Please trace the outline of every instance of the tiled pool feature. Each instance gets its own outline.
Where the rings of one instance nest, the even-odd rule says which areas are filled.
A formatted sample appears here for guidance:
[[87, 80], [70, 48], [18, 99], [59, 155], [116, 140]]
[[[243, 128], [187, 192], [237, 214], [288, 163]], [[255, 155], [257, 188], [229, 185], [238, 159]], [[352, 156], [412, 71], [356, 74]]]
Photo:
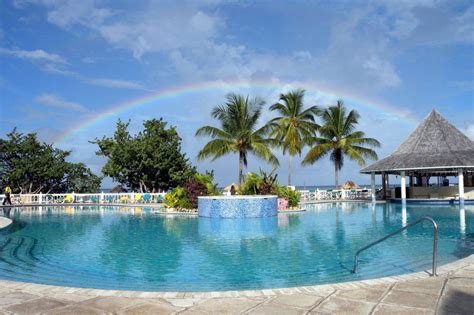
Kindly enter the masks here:
[[277, 196], [269, 195], [262, 196], [214, 196], [198, 197], [198, 215], [201, 217], [216, 218], [247, 218], [270, 217], [277, 215]]

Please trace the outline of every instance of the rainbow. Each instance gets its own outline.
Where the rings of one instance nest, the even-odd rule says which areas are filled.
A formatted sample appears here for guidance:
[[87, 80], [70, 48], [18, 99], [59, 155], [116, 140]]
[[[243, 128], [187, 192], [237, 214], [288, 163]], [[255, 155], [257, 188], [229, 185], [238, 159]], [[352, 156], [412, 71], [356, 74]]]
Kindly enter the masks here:
[[365, 108], [376, 112], [394, 116], [404, 123], [414, 125], [418, 123], [416, 119], [408, 114], [389, 105], [354, 96], [350, 96], [350, 93], [346, 93], [332, 89], [326, 88], [320, 84], [312, 82], [277, 82], [268, 80], [264, 81], [260, 80], [253, 80], [251, 81], [207, 81], [195, 84], [184, 85], [170, 88], [159, 91], [134, 99], [125, 102], [110, 106], [105, 110], [99, 113], [95, 113], [93, 117], [80, 122], [64, 132], [59, 134], [53, 143], [60, 144], [64, 143], [75, 135], [113, 116], [124, 112], [128, 110], [143, 107], [149, 105], [155, 105], [165, 100], [192, 94], [210, 92], [218, 90], [229, 92], [244, 88], [251, 89], [257, 88], [262, 89], [283, 91], [289, 88], [302, 88], [309, 92], [317, 92], [319, 95], [336, 99], [341, 98], [350, 106]]

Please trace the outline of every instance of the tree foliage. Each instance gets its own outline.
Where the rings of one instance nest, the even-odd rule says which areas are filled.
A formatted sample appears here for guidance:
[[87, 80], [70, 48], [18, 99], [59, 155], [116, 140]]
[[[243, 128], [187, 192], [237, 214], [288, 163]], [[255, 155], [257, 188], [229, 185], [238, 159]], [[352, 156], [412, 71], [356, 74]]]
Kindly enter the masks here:
[[3, 182], [9, 182], [14, 192], [31, 193], [47, 192], [58, 193], [73, 191], [78, 192], [96, 192], [100, 187], [101, 179], [95, 175], [82, 163], [72, 163], [65, 160], [71, 152], [58, 149], [49, 144], [38, 141], [36, 133], [22, 134], [15, 129], [6, 135], [7, 139], [0, 139], [0, 177]]
[[303, 149], [316, 134], [319, 126], [315, 121], [315, 116], [319, 114], [320, 110], [316, 105], [305, 109], [303, 102], [305, 90], [298, 89], [284, 94], [280, 94], [279, 102], [272, 105], [269, 110], [277, 112], [278, 116], [269, 121], [272, 128], [272, 136], [276, 137], [281, 143], [284, 155], [287, 152], [289, 156], [288, 167], [288, 185], [291, 185], [291, 160], [293, 156], [300, 155]]
[[142, 192], [155, 192], [182, 185], [195, 172], [185, 154], [181, 152], [181, 139], [175, 127], [167, 127], [167, 123], [162, 118], [143, 121], [144, 130], [135, 135], [131, 135], [128, 130], [129, 122], [125, 123], [119, 120], [116, 126], [116, 131], [112, 137], [104, 137], [94, 141], [99, 147], [97, 155], [106, 157], [107, 161], [101, 172], [133, 190], [138, 190]]
[[265, 161], [278, 166], [278, 160], [272, 152], [270, 148], [278, 144], [278, 141], [267, 136], [270, 130], [268, 124], [258, 128], [258, 122], [262, 112], [264, 101], [258, 98], [250, 99], [241, 95], [231, 93], [226, 96], [227, 102], [223, 105], [215, 107], [212, 111], [212, 117], [218, 120], [221, 126], [219, 128], [211, 126], [205, 126], [198, 129], [196, 133], [197, 136], [207, 136], [212, 139], [201, 150], [197, 155], [200, 160], [210, 157], [214, 160], [228, 154], [235, 153], [239, 155], [239, 183], [243, 182], [243, 168], [247, 166], [247, 162], [248, 154], [251, 153]]
[[366, 138], [364, 132], [355, 130], [358, 123], [359, 115], [357, 111], [351, 110], [348, 114], [342, 100], [339, 100], [335, 106], [331, 106], [324, 110], [321, 116], [323, 123], [319, 131], [320, 136], [313, 138], [311, 148], [306, 155], [302, 163], [303, 165], [308, 164], [312, 164], [323, 157], [329, 155], [330, 159], [334, 164], [335, 170], [335, 185], [338, 186], [338, 174], [344, 163], [345, 156], [352, 160], [358, 162], [359, 166], [364, 166], [366, 158], [377, 160], [377, 153], [371, 149], [381, 146], [378, 140], [371, 138]]

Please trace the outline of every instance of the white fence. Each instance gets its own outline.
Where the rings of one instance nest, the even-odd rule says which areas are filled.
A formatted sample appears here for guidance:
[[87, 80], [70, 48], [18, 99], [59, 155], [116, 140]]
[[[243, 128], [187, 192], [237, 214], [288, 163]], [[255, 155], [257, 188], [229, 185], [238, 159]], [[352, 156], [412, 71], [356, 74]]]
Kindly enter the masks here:
[[345, 189], [337, 190], [328, 189], [326, 190], [321, 190], [318, 189], [314, 190], [300, 190], [301, 196], [301, 202], [329, 201], [332, 200], [368, 200], [371, 196], [369, 189], [361, 189], [343, 190]]
[[[94, 204], [153, 204], [162, 202], [166, 193], [135, 193], [106, 193], [84, 194], [75, 193], [63, 194], [15, 194], [11, 195], [12, 204], [30, 204], [34, 205], [47, 204], [85, 204], [89, 203]], [[337, 200], [368, 200], [370, 197], [370, 190], [366, 189], [340, 190], [317, 190], [300, 190], [301, 196], [301, 202], [311, 202]], [[0, 203], [3, 203], [4, 195], [0, 195]]]
[[[106, 193], [84, 194], [75, 193], [61, 194], [11, 194], [11, 200], [13, 204], [63, 204], [61, 203], [68, 204], [76, 203], [83, 204], [89, 203], [96, 204], [138, 204], [159, 203], [163, 202], [165, 193], [135, 193]], [[6, 195], [0, 195], [0, 202], [2, 203]]]

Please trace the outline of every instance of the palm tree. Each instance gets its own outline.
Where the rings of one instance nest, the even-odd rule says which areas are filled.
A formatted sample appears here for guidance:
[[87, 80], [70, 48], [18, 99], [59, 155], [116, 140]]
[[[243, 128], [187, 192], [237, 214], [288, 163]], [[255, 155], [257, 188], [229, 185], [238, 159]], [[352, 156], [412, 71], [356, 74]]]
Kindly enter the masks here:
[[280, 102], [271, 106], [269, 110], [277, 111], [280, 116], [272, 119], [269, 123], [272, 127], [272, 135], [276, 137], [282, 143], [283, 153], [284, 155], [287, 151], [289, 156], [288, 163], [288, 185], [291, 185], [291, 165], [292, 157], [296, 155], [300, 155], [303, 148], [308, 142], [312, 138], [316, 135], [316, 132], [319, 127], [315, 122], [314, 116], [319, 114], [320, 111], [317, 106], [313, 106], [307, 109], [303, 107], [304, 90], [298, 89], [284, 94], [280, 94]]
[[302, 162], [303, 165], [312, 164], [323, 157], [329, 154], [335, 168], [335, 186], [339, 187], [338, 178], [338, 173], [341, 169], [343, 165], [345, 155], [351, 160], [358, 162], [359, 166], [364, 166], [366, 158], [377, 160], [377, 155], [375, 151], [370, 148], [380, 147], [379, 141], [372, 138], [366, 138], [364, 132], [355, 130], [359, 117], [358, 111], [352, 110], [346, 115], [346, 109], [342, 100], [339, 100], [335, 106], [330, 106], [323, 112], [321, 116], [323, 123], [319, 130], [320, 136], [313, 139], [313, 146], [308, 152]]
[[271, 128], [267, 125], [257, 128], [257, 124], [260, 117], [262, 108], [265, 102], [259, 98], [255, 98], [251, 100], [247, 97], [231, 93], [226, 96], [227, 102], [223, 105], [213, 108], [211, 116], [220, 121], [221, 128], [210, 126], [205, 126], [198, 129], [195, 136], [208, 136], [212, 138], [201, 150], [198, 154], [198, 159], [201, 160], [210, 157], [214, 160], [225, 155], [233, 153], [238, 153], [239, 157], [239, 184], [243, 183], [243, 168], [247, 166], [247, 157], [250, 152], [260, 158], [274, 165], [279, 164], [277, 159], [270, 149], [270, 147], [278, 145], [278, 141], [267, 136]]

